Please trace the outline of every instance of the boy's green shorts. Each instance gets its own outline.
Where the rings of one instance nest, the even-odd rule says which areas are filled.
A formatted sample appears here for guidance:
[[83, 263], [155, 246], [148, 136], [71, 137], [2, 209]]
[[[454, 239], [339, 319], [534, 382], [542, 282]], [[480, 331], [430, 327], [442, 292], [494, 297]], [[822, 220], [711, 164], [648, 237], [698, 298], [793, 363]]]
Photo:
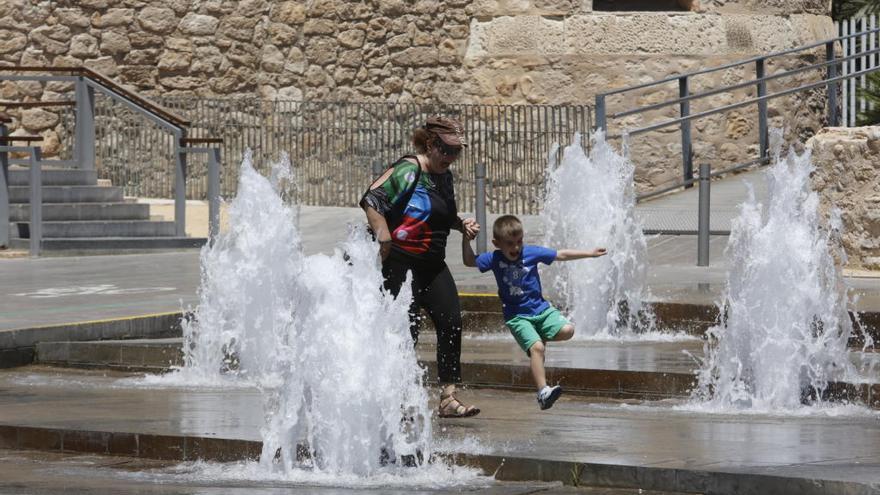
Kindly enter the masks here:
[[522, 349], [528, 354], [530, 349], [533, 344], [539, 341], [543, 341], [552, 340], [561, 329], [565, 325], [570, 323], [555, 307], [551, 306], [540, 314], [533, 316], [517, 316], [507, 321], [506, 324], [514, 338]]

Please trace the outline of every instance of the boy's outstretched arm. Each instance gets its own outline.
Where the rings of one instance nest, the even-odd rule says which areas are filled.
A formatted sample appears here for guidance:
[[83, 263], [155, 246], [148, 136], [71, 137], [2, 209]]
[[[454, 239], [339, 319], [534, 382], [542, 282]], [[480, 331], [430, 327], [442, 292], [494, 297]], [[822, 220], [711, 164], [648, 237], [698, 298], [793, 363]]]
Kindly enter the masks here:
[[604, 256], [607, 252], [605, 248], [597, 248], [592, 250], [572, 250], [568, 249], [558, 250], [556, 258], [557, 261], [567, 261], [579, 259]]
[[462, 235], [462, 256], [463, 264], [468, 267], [476, 267], [476, 257], [474, 252], [471, 246], [467, 235]]

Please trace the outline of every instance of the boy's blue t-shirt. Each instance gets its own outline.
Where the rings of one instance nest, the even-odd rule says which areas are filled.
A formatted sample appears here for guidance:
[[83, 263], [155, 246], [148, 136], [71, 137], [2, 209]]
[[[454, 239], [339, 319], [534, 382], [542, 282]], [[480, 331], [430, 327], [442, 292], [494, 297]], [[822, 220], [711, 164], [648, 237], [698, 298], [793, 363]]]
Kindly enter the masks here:
[[489, 253], [483, 253], [476, 258], [476, 264], [481, 272], [493, 270], [499, 290], [499, 295], [502, 301], [505, 320], [509, 320], [516, 316], [536, 316], [548, 308], [550, 304], [543, 299], [541, 284], [537, 267], [539, 261], [549, 265], [556, 259], [557, 251], [546, 247], [530, 245], [525, 245], [518, 260], [510, 262], [499, 249]]

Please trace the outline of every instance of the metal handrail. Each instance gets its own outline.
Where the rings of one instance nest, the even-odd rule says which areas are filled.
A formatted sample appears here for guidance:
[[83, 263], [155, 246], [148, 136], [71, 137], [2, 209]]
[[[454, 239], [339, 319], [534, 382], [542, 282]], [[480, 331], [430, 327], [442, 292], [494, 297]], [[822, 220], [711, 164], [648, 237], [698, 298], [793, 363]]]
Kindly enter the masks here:
[[[0, 73], [7, 72], [35, 72], [62, 73], [77, 77], [88, 77], [119, 96], [121, 98], [125, 99], [160, 118], [178, 127], [190, 127], [191, 122], [156, 104], [117, 84], [108, 78], [90, 69], [83, 67], [74, 67], [70, 68], [62, 67], [10, 66], [12, 67], [0, 67]], [[5, 78], [0, 75], [0, 79]]]
[[[190, 144], [219, 144], [220, 140], [210, 138], [188, 139], [187, 134], [191, 122], [125, 88], [106, 77], [87, 68], [13, 66], [0, 68], [0, 80], [69, 81], [75, 83], [75, 99], [76, 115], [74, 147], [75, 163], [82, 169], [93, 169], [95, 165], [95, 123], [94, 92], [97, 91], [119, 102], [135, 112], [145, 116], [174, 135], [175, 159], [174, 190], [175, 211], [174, 218], [176, 236], [186, 237], [185, 219], [186, 179], [186, 158], [188, 153], [208, 153], [210, 179], [215, 182], [214, 173], [219, 177], [219, 151], [204, 147], [194, 148]], [[219, 186], [209, 188], [210, 231], [212, 238], [219, 232]], [[47, 73], [52, 75], [24, 75], [7, 73]]]
[[[788, 50], [762, 55], [712, 68], [681, 74], [656, 81], [596, 95], [596, 124], [599, 129], [606, 130], [608, 118], [618, 118], [643, 113], [678, 104], [680, 108], [680, 116], [618, 134], [608, 135], [609, 139], [622, 137], [623, 134], [634, 135], [678, 125], [681, 129], [683, 176], [677, 187], [691, 187], [693, 183], [693, 161], [691, 137], [691, 121], [755, 104], [758, 106], [759, 121], [760, 159], [755, 163], [765, 163], [768, 155], [769, 140], [767, 136], [768, 130], [767, 104], [770, 100], [821, 87], [828, 87], [828, 120], [830, 125], [836, 125], [839, 120], [836, 86], [843, 81], [861, 77], [880, 68], [869, 68], [839, 76], [838, 68], [842, 63], [844, 67], [851, 61], [880, 53], [880, 48], [837, 57], [836, 43], [841, 40], [864, 37], [869, 34], [880, 32], [879, 28], [852, 33]], [[606, 113], [606, 96], [613, 94], [619, 94], [678, 80], [680, 97], [669, 100], [611, 114]], [[756, 75], [753, 79], [693, 94], [688, 89], [689, 77], [743, 65], [754, 62]], [[771, 58], [808, 50], [825, 45], [825, 61], [767, 76], [765, 72], [766, 61]], [[753, 86], [757, 88], [758, 96], [694, 114], [690, 114], [690, 101]], [[827, 69], [819, 81], [767, 94], [767, 82], [822, 68]]]
[[[29, 254], [34, 257], [39, 256], [41, 248], [42, 238], [42, 182], [41, 171], [42, 159], [41, 146], [32, 144], [41, 141], [41, 138], [33, 136], [22, 136], [16, 137], [8, 136], [5, 122], [0, 121], [0, 176], [0, 246], [9, 246], [10, 207], [8, 178], [9, 170], [9, 153], [14, 152], [28, 153], [29, 177]], [[13, 142], [22, 142], [26, 144], [17, 146]]]
[[774, 80], [820, 68], [826, 68], [831, 65], [874, 54], [880, 53], [880, 48], [841, 58], [837, 58], [830, 60], [770, 75], [762, 78], [758, 78], [727, 86], [688, 95], [688, 96], [662, 102], [617, 113], [607, 115], [607, 118], [619, 118], [635, 114], [649, 111], [694, 100], [756, 85], [756, 84]]
[[[839, 68], [845, 69], [853, 60], [862, 59], [880, 53], [880, 49], [867, 50], [863, 45], [860, 52], [837, 57], [837, 43], [847, 39], [861, 38], [880, 32], [880, 27], [851, 33], [787, 50], [757, 56], [720, 66], [677, 75], [651, 82], [598, 94], [596, 98], [596, 123], [599, 130], [607, 130], [608, 118], [619, 118], [644, 113], [679, 104], [679, 116], [616, 134], [607, 135], [609, 139], [635, 135], [679, 125], [681, 136], [681, 156], [683, 168], [681, 179], [675, 183], [638, 196], [638, 201], [661, 195], [682, 187], [689, 188], [699, 181], [701, 198], [699, 209], [700, 220], [698, 240], [699, 249], [698, 266], [708, 265], [709, 207], [708, 191], [710, 178], [750, 167], [769, 163], [768, 101], [822, 87], [827, 88], [828, 123], [833, 126], [838, 124], [839, 118], [837, 87], [843, 82], [880, 70], [880, 66], [867, 68], [863, 64], [860, 70], [840, 75]], [[721, 170], [712, 171], [708, 164], [701, 164], [699, 177], [694, 174], [691, 129], [691, 121], [757, 104], [758, 122], [759, 157]], [[607, 97], [668, 83], [678, 81], [679, 94], [676, 98], [610, 114], [606, 112]], [[689, 78], [754, 63], [755, 78], [692, 94], [689, 90]], [[825, 61], [769, 75], [765, 73], [768, 59], [806, 51], [825, 46]], [[689, 102], [739, 89], [756, 87], [757, 96], [692, 114]], [[797, 80], [787, 83], [799, 85], [771, 93], [767, 91], [768, 82], [825, 68], [818, 81], [801, 84]]]
[[[814, 88], [849, 79], [880, 70], [880, 66], [876, 68], [866, 69], [829, 79], [824, 79], [819, 82], [808, 84], [771, 94], [753, 98], [748, 100], [693, 114], [629, 131], [624, 133], [630, 136], [647, 132], [672, 125], [693, 120], [760, 102], [769, 100]], [[620, 138], [623, 134], [617, 135], [610, 135], [609, 138]]]
[[752, 63], [759, 61], [817, 48], [837, 41], [880, 32], [880, 27], [872, 30], [868, 30], [828, 39], [810, 44], [782, 51], [771, 53], [767, 55], [757, 56], [723, 65], [668, 77], [663, 79], [602, 93], [602, 95], [606, 96], [623, 93], [675, 81], [683, 77], [688, 77], [715, 72]]

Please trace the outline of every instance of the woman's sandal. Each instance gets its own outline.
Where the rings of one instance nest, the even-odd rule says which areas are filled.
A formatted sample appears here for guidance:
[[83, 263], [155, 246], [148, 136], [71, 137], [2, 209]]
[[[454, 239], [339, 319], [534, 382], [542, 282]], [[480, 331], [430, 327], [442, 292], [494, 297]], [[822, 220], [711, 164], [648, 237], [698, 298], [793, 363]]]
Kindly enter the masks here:
[[452, 394], [444, 396], [441, 396], [441, 400], [438, 409], [438, 416], [441, 418], [463, 418], [475, 416], [480, 413], [480, 409], [472, 405], [466, 406]]

